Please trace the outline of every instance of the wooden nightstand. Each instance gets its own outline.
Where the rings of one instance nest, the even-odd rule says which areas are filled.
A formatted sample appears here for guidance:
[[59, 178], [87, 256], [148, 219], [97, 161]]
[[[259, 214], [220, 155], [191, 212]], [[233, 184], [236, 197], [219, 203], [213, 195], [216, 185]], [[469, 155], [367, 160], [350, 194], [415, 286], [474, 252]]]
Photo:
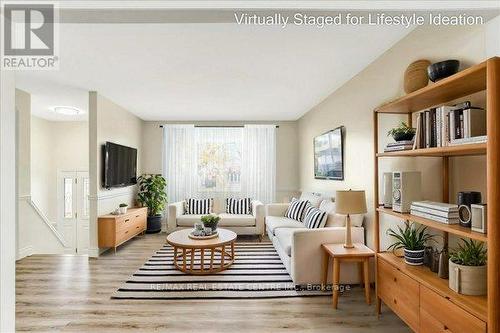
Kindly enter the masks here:
[[340, 262], [359, 262], [359, 271], [361, 283], [362, 285], [364, 281], [365, 293], [365, 297], [367, 304], [371, 304], [370, 295], [369, 266], [369, 259], [375, 256], [375, 253], [371, 249], [364, 245], [359, 243], [354, 243], [354, 248], [344, 248], [344, 244], [321, 244], [324, 251], [323, 266], [323, 286], [325, 286], [327, 282], [329, 259], [333, 257], [333, 283], [332, 287], [333, 295], [333, 306], [336, 310], [338, 304], [340, 267]]

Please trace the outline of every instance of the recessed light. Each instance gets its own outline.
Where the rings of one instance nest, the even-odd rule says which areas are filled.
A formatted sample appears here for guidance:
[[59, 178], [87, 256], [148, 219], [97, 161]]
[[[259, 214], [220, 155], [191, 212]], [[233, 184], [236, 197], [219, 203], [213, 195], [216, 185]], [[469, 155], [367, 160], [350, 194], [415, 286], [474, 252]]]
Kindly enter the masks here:
[[77, 108], [69, 106], [55, 106], [57, 107], [53, 107], [53, 111], [58, 114], [64, 115], [73, 116], [79, 115], [84, 113], [83, 111]]

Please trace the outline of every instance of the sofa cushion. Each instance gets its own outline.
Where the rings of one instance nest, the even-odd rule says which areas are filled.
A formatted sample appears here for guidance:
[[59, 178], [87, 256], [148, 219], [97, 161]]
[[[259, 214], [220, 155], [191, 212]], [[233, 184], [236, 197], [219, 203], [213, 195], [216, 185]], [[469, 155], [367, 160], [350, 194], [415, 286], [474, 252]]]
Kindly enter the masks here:
[[275, 231], [279, 228], [305, 228], [304, 224], [303, 223], [286, 217], [268, 216], [266, 218], [266, 226], [269, 231], [274, 235], [275, 235]]
[[223, 214], [219, 214], [220, 220], [218, 225], [222, 227], [227, 226], [255, 226], [256, 222], [255, 218], [253, 215], [245, 214], [233, 214], [221, 213]]
[[275, 236], [284, 252], [289, 256], [291, 256], [291, 246], [293, 237], [293, 233], [297, 230], [299, 229], [296, 228], [279, 228], [275, 230]]
[[335, 202], [334, 202], [330, 200], [323, 200], [320, 205], [319, 208], [321, 210], [327, 212], [328, 216], [327, 219], [325, 226], [328, 227], [341, 227], [345, 226], [345, 221], [340, 220], [336, 217], [335, 208], [336, 210]]
[[209, 214], [213, 212], [213, 198], [203, 199], [187, 198], [185, 201], [185, 214]]
[[251, 198], [243, 198], [239, 199], [235, 198], [226, 198], [226, 211], [224, 211], [228, 214], [245, 214], [249, 215], [253, 212], [251, 212], [252, 207], [251, 202]]
[[311, 205], [317, 208], [319, 207], [321, 202], [326, 199], [328, 199], [328, 198], [319, 193], [309, 192], [302, 192], [299, 200], [308, 201], [312, 204]]
[[286, 212], [285, 213], [285, 217], [290, 218], [297, 221], [302, 221], [303, 219], [305, 210], [308, 205], [312, 205], [306, 200], [299, 200], [295, 198], [293, 198]]
[[324, 227], [327, 219], [327, 212], [321, 210], [312, 206], [308, 206], [310, 207], [306, 208], [304, 221], [304, 225], [309, 229], [322, 228]]
[[193, 227], [195, 222], [200, 222], [203, 215], [187, 214], [176, 217], [178, 218], [177, 219], [177, 226], [188, 227]]

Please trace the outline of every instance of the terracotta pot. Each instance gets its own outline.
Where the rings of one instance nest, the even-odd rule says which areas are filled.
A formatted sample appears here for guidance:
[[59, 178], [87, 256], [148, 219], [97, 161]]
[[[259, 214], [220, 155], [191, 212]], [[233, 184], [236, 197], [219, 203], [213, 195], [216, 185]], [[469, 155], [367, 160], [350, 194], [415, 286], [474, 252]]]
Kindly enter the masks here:
[[404, 89], [406, 93], [410, 93], [420, 89], [428, 85], [429, 80], [427, 70], [428, 67], [431, 63], [427, 60], [417, 60], [409, 65], [406, 70], [404, 74]]
[[456, 264], [449, 260], [449, 288], [460, 294], [469, 295], [486, 295], [487, 291], [487, 266], [465, 266]]

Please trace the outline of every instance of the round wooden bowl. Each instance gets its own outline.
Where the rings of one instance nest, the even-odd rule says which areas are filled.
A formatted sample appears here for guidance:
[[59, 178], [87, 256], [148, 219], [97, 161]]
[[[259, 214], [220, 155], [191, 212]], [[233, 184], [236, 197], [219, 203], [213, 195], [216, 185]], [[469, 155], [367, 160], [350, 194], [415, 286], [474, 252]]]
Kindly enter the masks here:
[[428, 85], [429, 80], [427, 70], [428, 67], [431, 63], [427, 60], [417, 60], [409, 65], [405, 71], [404, 76], [404, 89], [406, 93], [410, 93], [420, 89]]

